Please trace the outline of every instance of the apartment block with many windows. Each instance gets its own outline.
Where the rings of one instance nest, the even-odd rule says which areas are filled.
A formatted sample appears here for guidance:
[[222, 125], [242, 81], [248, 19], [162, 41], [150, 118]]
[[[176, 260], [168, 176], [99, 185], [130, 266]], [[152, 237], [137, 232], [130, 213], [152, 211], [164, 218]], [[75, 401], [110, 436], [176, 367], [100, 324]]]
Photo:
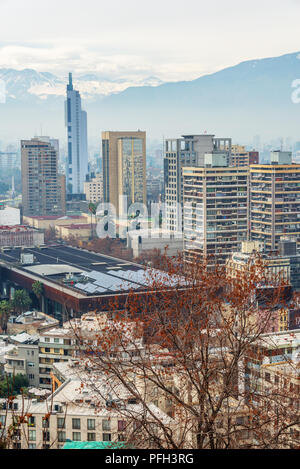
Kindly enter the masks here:
[[[226, 154], [226, 164], [229, 164], [231, 156], [231, 138], [215, 138], [215, 135], [205, 134], [201, 135], [185, 135], [179, 139], [167, 139], [165, 142], [164, 174], [165, 218], [165, 228], [172, 231], [183, 231], [183, 214], [182, 210], [183, 202], [183, 180], [182, 167], [203, 167], [205, 154], [216, 153]], [[220, 149], [225, 147], [229, 149], [225, 151]]]
[[184, 245], [185, 257], [187, 261], [198, 256], [209, 259], [209, 264], [216, 261], [222, 264], [231, 253], [239, 250], [242, 242], [247, 239], [248, 227], [248, 167], [232, 167], [226, 166], [226, 155], [214, 154], [206, 156], [206, 167], [183, 167], [184, 229]]
[[277, 151], [271, 153], [271, 164], [250, 166], [250, 234], [252, 240], [263, 242], [268, 250], [277, 250], [281, 236], [293, 236], [297, 241], [298, 247], [300, 242], [300, 164], [292, 164], [292, 153]]

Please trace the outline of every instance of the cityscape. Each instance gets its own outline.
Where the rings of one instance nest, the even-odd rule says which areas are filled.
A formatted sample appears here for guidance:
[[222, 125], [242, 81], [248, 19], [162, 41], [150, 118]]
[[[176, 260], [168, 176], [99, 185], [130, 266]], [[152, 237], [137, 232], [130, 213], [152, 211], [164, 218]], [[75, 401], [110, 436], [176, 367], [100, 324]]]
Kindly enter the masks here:
[[[103, 70], [96, 65], [96, 43], [83, 42], [76, 55], [66, 38], [62, 40], [65, 55], [59, 56], [58, 38], [52, 54], [44, 41], [40, 49], [26, 41], [14, 49], [8, 33], [5, 46], [0, 46], [0, 450], [48, 450], [101, 449], [106, 464], [122, 463], [134, 467], [144, 463], [197, 463], [197, 450], [294, 450], [300, 448], [300, 79], [300, 53], [283, 41], [272, 45], [273, 58], [268, 58], [267, 42], [255, 58], [245, 37], [245, 51], [238, 45], [223, 57], [211, 44], [211, 63], [202, 53], [192, 61], [192, 48], [184, 62], [180, 46], [175, 59], [161, 38], [161, 57], [150, 56], [150, 45], [141, 34], [140, 59], [134, 62], [121, 51], [131, 34], [122, 22], [124, 37], [116, 35], [121, 52], [103, 60]], [[196, 9], [192, 25], [202, 9], [207, 22], [213, 26], [214, 12], [202, 2], [187, 1]], [[291, 40], [295, 25], [291, 19], [299, 5], [289, 2]], [[43, 14], [32, 0], [28, 9], [35, 18]], [[74, 22], [78, 21], [83, 8], [74, 2]], [[94, 1], [87, 0], [92, 13], [102, 9]], [[224, 49], [234, 38], [229, 31], [224, 39]], [[273, 16], [268, 27], [271, 34], [278, 23]], [[162, 67], [160, 61], [169, 52], [171, 60]], [[145, 38], [151, 29], [146, 19]], [[250, 100], [241, 100], [246, 89]], [[183, 25], [187, 40], [194, 44]], [[4, 16], [10, 7], [2, 5]], [[257, 35], [265, 34], [258, 25]]]

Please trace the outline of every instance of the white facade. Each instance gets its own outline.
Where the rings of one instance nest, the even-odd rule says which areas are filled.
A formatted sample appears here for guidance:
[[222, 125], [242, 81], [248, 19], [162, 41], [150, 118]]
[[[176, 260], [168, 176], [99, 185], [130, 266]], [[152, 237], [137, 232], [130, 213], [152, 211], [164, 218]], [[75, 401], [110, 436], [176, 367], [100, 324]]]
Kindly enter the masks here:
[[20, 209], [15, 208], [11, 207], [5, 207], [5, 209], [4, 210], [0, 210], [0, 225], [11, 226], [20, 225]]
[[79, 92], [73, 89], [72, 74], [69, 74], [69, 83], [67, 86], [67, 100], [65, 103], [65, 116], [68, 139], [68, 157], [66, 174], [68, 187], [71, 187], [70, 192], [74, 194], [83, 193], [84, 189], [84, 183], [88, 170], [88, 155], [87, 132], [87, 113], [81, 109], [81, 98]]
[[176, 232], [165, 230], [149, 230], [129, 231], [127, 235], [127, 246], [133, 250], [133, 255], [135, 258], [140, 256], [143, 252], [147, 251], [151, 251], [156, 249], [160, 250], [162, 254], [166, 253], [167, 256], [175, 256], [183, 251], [183, 236], [182, 232]]

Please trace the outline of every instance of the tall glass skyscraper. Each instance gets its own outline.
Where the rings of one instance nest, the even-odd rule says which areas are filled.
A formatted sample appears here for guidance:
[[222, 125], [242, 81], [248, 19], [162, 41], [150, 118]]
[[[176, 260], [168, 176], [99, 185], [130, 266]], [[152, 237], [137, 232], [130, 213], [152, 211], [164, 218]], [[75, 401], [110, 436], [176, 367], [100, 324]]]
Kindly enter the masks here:
[[84, 193], [84, 183], [88, 170], [88, 156], [87, 133], [87, 113], [81, 109], [81, 98], [79, 92], [73, 89], [72, 76], [70, 72], [69, 77], [69, 82], [67, 86], [67, 99], [65, 103], [65, 113], [68, 141], [68, 158], [66, 171], [67, 187], [68, 192], [73, 194]]

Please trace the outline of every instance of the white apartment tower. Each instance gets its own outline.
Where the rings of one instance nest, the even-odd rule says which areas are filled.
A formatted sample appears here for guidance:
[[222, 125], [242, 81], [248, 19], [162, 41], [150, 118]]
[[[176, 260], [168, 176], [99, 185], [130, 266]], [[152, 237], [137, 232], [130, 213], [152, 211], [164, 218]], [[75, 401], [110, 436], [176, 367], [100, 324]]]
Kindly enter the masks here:
[[67, 99], [65, 103], [65, 116], [68, 140], [68, 158], [66, 171], [68, 192], [74, 194], [83, 193], [84, 189], [84, 183], [88, 169], [88, 156], [87, 133], [87, 113], [81, 109], [81, 98], [78, 91], [74, 90], [72, 80], [72, 75], [70, 72], [69, 77], [69, 82], [67, 86]]

